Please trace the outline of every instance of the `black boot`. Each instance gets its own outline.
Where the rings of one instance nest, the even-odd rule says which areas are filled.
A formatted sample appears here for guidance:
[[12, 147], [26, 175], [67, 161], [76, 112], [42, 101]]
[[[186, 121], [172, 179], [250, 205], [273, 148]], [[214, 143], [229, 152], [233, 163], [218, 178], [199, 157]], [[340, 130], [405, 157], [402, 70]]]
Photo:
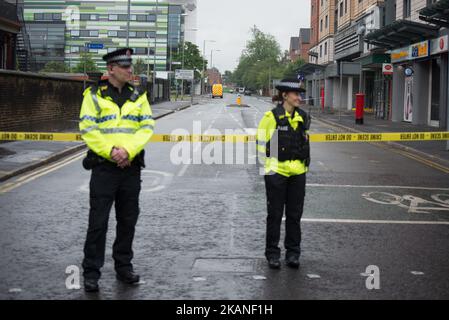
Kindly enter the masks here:
[[286, 262], [287, 266], [294, 269], [298, 269], [300, 265], [299, 258], [295, 257], [291, 256], [293, 257], [288, 257], [286, 258]]
[[270, 258], [269, 260], [268, 258], [268, 264], [270, 269], [280, 269], [281, 265], [280, 261], [279, 260], [279, 259]]
[[136, 274], [132, 271], [126, 271], [122, 272], [117, 272], [116, 276], [117, 280], [118, 280], [127, 284], [134, 284], [139, 282], [140, 280], [140, 276]]
[[98, 292], [99, 290], [98, 280], [96, 279], [92, 279], [86, 278], [88, 279], [84, 279], [84, 288], [86, 292]]

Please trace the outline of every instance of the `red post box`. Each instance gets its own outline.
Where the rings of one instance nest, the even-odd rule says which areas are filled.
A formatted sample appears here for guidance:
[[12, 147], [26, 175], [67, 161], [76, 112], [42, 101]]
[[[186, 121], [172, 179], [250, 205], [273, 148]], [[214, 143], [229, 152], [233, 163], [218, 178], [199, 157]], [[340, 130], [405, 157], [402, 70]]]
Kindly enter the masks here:
[[356, 99], [355, 118], [355, 123], [358, 124], [363, 124], [364, 122], [363, 117], [364, 119], [364, 101], [365, 95], [362, 93], [357, 93], [356, 95]]
[[321, 88], [320, 92], [320, 96], [321, 104], [322, 111], [324, 111], [324, 88]]

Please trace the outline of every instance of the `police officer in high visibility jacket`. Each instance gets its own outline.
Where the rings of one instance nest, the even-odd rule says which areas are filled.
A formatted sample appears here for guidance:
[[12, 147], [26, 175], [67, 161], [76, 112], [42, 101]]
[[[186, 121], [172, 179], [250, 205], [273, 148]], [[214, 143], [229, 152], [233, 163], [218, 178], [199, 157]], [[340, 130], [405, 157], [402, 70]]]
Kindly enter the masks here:
[[115, 203], [116, 218], [117, 224], [115, 241], [113, 245], [113, 255], [117, 279], [128, 284], [138, 283], [140, 279], [134, 271], [131, 261], [133, 257], [132, 245], [139, 212], [139, 195], [141, 187], [141, 169], [144, 165], [144, 148], [152, 136], [155, 122], [152, 117], [152, 113], [145, 91], [128, 83], [132, 76], [132, 49], [126, 48], [109, 53], [103, 57], [107, 64], [108, 78], [85, 90], [80, 115], [80, 129], [83, 139], [89, 148], [89, 152], [83, 163], [85, 168], [92, 171], [90, 183], [90, 206], [88, 230], [84, 250], [84, 259], [82, 264], [84, 271], [84, 285], [87, 292], [98, 292], [98, 281], [101, 275], [100, 270], [104, 263], [105, 246], [109, 215], [113, 203]]
[[301, 101], [300, 93], [304, 91], [296, 79], [283, 79], [276, 88], [280, 93], [272, 99], [278, 104], [274, 109], [265, 113], [259, 125], [257, 135], [257, 145], [258, 153], [264, 164], [267, 207], [266, 247], [265, 252], [269, 267], [277, 270], [281, 265], [280, 261], [281, 253], [279, 246], [281, 223], [285, 209], [286, 221], [285, 245], [286, 253], [286, 265], [292, 268], [299, 268], [301, 233], [300, 221], [302, 217], [306, 182], [306, 175], [310, 161], [310, 150], [308, 130], [310, 125], [310, 117], [306, 112], [299, 108]]

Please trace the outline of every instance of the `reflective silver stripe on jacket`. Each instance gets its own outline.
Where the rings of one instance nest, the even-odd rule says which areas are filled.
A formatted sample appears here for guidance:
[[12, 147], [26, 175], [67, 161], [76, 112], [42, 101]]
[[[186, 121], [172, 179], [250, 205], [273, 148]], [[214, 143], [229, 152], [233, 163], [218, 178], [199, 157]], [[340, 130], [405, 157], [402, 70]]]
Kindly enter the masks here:
[[95, 92], [94, 88], [91, 88], [91, 93], [92, 99], [93, 101], [98, 114], [102, 113], [101, 112], [101, 109], [99, 105], [98, 98], [96, 94], [96, 90]]
[[105, 129], [100, 129], [100, 132], [106, 134], [124, 133], [135, 133], [137, 130], [133, 128], [103, 128]]
[[94, 126], [89, 127], [83, 130], [81, 130], [81, 134], [85, 134], [94, 130], [97, 130], [98, 129], [98, 125], [94, 125]]

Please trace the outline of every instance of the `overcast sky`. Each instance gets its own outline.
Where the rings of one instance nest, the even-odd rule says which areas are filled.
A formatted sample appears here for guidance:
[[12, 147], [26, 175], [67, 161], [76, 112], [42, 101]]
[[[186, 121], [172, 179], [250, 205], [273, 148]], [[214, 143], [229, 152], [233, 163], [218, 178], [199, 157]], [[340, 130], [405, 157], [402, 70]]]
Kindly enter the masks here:
[[301, 27], [306, 28], [310, 27], [310, 0], [198, 0], [198, 28], [197, 39], [201, 52], [203, 48], [203, 39], [215, 39], [217, 43], [206, 43], [206, 54], [209, 61], [211, 48], [222, 50], [213, 54], [213, 64], [222, 72], [235, 69], [238, 59], [250, 36], [250, 28], [255, 25], [264, 32], [272, 34], [279, 42], [283, 51], [289, 49], [290, 36], [297, 36]]

